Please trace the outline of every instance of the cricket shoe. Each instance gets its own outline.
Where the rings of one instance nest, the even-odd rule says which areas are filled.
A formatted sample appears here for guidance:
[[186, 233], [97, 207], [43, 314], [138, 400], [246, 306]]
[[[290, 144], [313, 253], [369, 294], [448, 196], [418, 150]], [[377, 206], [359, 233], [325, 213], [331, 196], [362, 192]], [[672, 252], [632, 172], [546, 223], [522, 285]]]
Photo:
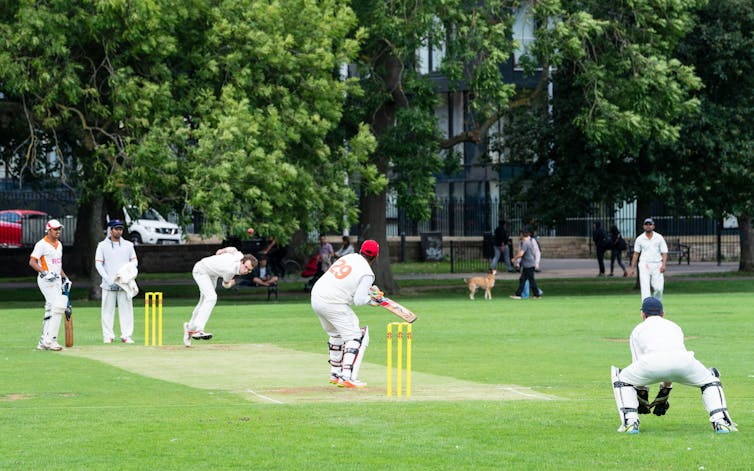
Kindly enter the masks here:
[[735, 424], [731, 424], [724, 420], [719, 420], [721, 421], [714, 422], [712, 425], [714, 429], [717, 434], [726, 434], [737, 430]]
[[339, 375], [335, 373], [331, 373], [330, 375], [329, 382], [331, 384], [339, 385], [342, 380], [342, 379]]
[[621, 426], [618, 430], [618, 432], [628, 434], [638, 434], [640, 433], [639, 428], [639, 421], [633, 421]]
[[132, 338], [130, 337], [121, 337], [121, 342], [127, 344], [134, 344], [134, 342]]
[[366, 387], [367, 383], [360, 381], [357, 379], [345, 379], [341, 378], [337, 386], [352, 389], [357, 389]]
[[112, 344], [114, 339], [112, 338], [106, 337], [108, 338], [103, 338], [103, 343], [106, 344]]
[[62, 351], [63, 347], [59, 345], [57, 341], [55, 340], [54, 340], [50, 342], [44, 342], [42, 345], [42, 350], [57, 351]]
[[183, 342], [186, 347], [191, 347], [191, 341], [192, 337], [190, 336], [194, 333], [189, 330], [189, 323], [187, 322], [183, 325], [184, 329]]
[[213, 338], [213, 334], [212, 333], [204, 332], [203, 330], [199, 330], [199, 331], [194, 332], [190, 335], [192, 339], [201, 340], [209, 340]]

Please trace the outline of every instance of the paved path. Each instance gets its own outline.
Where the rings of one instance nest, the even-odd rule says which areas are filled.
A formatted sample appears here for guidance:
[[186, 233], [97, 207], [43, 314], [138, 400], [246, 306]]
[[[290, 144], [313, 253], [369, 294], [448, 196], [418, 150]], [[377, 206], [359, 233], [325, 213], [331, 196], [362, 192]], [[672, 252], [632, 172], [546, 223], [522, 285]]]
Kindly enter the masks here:
[[[599, 270], [596, 259], [542, 259], [541, 264], [541, 272], [536, 274], [536, 279], [557, 278], [596, 278]], [[738, 262], [726, 262], [719, 265], [715, 262], [697, 262], [688, 264], [667, 263], [666, 277], [694, 274], [712, 274], [738, 271]], [[480, 274], [458, 273], [448, 273], [446, 274], [430, 274], [396, 275], [396, 279], [455, 279]], [[497, 273], [498, 279], [517, 278], [519, 273], [508, 273], [503, 270]], [[616, 276], [622, 276], [622, 271], [616, 266]], [[605, 264], [609, 274], [609, 259]], [[498, 266], [504, 268], [502, 264]], [[627, 269], [630, 264], [626, 264]]]
[[[598, 271], [596, 259], [543, 259], [541, 265], [541, 272], [536, 274], [537, 279], [558, 278], [596, 278]], [[685, 264], [668, 263], [666, 277], [694, 274], [706, 274], [711, 275], [729, 272], [734, 272], [738, 270], [738, 262], [726, 262], [719, 265], [715, 262], [694, 262], [689, 265]], [[407, 279], [452, 279], [467, 278], [480, 273], [436, 273], [434, 274], [404, 274], [395, 276], [396, 280]], [[149, 285], [170, 285], [186, 284], [194, 282], [187, 276], [177, 275], [176, 279], [150, 280]], [[36, 282], [31, 280], [27, 282], [0, 282], [0, 289], [12, 289], [30, 287], [37, 287]], [[497, 274], [498, 280], [507, 279], [514, 279], [518, 277], [518, 273], [509, 273], [502, 271]], [[88, 283], [82, 282], [74, 282], [76, 286], [88, 286]], [[615, 272], [619, 276], [623, 274], [619, 270]], [[606, 265], [609, 271], [609, 260]]]

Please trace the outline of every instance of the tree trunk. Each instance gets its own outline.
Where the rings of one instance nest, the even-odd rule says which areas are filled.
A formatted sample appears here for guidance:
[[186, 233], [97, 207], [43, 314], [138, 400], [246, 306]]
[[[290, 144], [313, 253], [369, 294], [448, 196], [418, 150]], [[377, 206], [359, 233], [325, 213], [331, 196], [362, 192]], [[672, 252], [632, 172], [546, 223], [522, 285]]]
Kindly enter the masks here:
[[80, 280], [87, 280], [91, 286], [88, 296], [90, 300], [101, 300], [100, 277], [96, 270], [94, 259], [97, 245], [104, 237], [103, 197], [99, 196], [79, 204], [75, 242], [73, 253], [74, 261]]
[[380, 246], [380, 251], [379, 256], [372, 267], [376, 277], [375, 283], [386, 293], [391, 294], [397, 292], [397, 287], [392, 272], [390, 262], [390, 253], [387, 241], [386, 232], [386, 191], [379, 194], [373, 195], [362, 195], [361, 199], [360, 208], [362, 214], [359, 233], [361, 242], [367, 239], [373, 239], [377, 241]]
[[[380, 244], [380, 254], [373, 268], [376, 278], [376, 284], [386, 293], [391, 294], [397, 292], [398, 287], [392, 274], [389, 249], [386, 234], [386, 199], [387, 189], [378, 194], [367, 194], [362, 190], [360, 200], [360, 240], [373, 239]], [[403, 65], [397, 57], [391, 51], [382, 55], [379, 65], [374, 70], [384, 70], [385, 91], [391, 95], [381, 105], [374, 115], [372, 125], [372, 130], [378, 140], [388, 132], [391, 127], [395, 126], [397, 109], [408, 106], [408, 102], [403, 94], [401, 85]], [[390, 157], [380, 154], [379, 145], [377, 153], [374, 157], [374, 161], [379, 171], [384, 174], [388, 174]]]
[[636, 202], [636, 218], [635, 222], [636, 226], [636, 230], [634, 236], [637, 236], [643, 232], [643, 222], [646, 218], [651, 217], [651, 203], [650, 199], [642, 196], [638, 196]]
[[740, 241], [740, 254], [739, 271], [750, 272], [754, 271], [754, 241], [752, 238], [752, 232], [751, 217], [747, 215], [737, 215]]

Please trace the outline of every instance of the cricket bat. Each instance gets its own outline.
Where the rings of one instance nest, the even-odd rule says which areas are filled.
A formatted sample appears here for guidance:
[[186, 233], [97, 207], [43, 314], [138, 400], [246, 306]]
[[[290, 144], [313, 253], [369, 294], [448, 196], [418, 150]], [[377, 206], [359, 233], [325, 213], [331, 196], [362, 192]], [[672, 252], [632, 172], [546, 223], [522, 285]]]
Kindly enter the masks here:
[[[69, 297], [68, 305], [65, 311], [65, 320], [64, 324], [65, 336], [65, 345], [68, 349], [74, 345], [73, 323], [72, 318], [72, 307], [70, 303], [70, 299]], [[70, 296], [66, 288], [65, 295]]]
[[418, 318], [415, 314], [400, 304], [388, 298], [383, 296], [377, 304], [378, 305], [386, 309], [395, 315], [409, 323], [413, 323]]

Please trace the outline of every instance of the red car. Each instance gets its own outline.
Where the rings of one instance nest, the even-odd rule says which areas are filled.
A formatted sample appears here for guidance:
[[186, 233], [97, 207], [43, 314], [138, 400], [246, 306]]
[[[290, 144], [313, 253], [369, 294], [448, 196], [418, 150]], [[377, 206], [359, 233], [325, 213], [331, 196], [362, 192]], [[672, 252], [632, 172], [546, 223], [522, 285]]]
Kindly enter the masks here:
[[[44, 234], [45, 225], [50, 216], [46, 213], [41, 211], [32, 210], [12, 209], [10, 210], [0, 210], [0, 247], [23, 247], [25, 242], [27, 246], [36, 243], [36, 240], [27, 240], [31, 235], [40, 233]], [[24, 238], [23, 231], [24, 228], [31, 229], [33, 234], [27, 234]]]

